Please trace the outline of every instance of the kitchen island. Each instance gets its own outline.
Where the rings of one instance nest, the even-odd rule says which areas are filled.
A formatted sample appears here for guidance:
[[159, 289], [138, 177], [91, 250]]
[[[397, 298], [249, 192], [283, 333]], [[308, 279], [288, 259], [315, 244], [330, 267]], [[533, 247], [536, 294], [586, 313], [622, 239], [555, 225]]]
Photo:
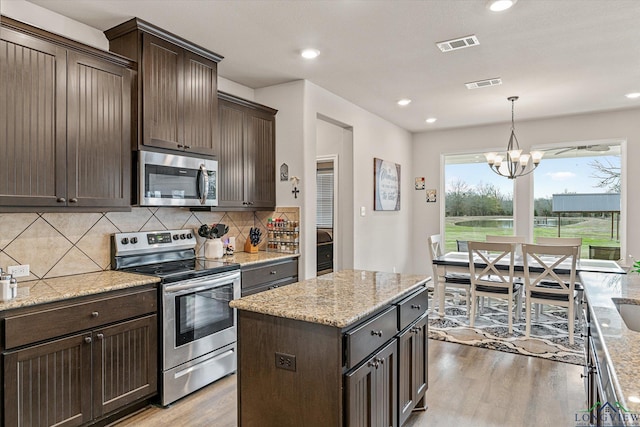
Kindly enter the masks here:
[[400, 426], [416, 406], [424, 406], [424, 396], [427, 386], [427, 295], [425, 285], [430, 278], [423, 276], [355, 270], [345, 270], [235, 300], [231, 304], [238, 312], [238, 423], [242, 426], [278, 425], [283, 426], [306, 426], [379, 425]]

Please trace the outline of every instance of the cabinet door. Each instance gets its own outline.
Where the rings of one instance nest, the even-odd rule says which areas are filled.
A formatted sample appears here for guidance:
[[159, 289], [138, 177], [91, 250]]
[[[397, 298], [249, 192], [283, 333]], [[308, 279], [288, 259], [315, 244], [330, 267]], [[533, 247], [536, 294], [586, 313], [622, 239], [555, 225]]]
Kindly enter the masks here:
[[66, 195], [66, 178], [66, 51], [55, 45], [15, 31], [3, 28], [0, 33], [0, 158], [9, 160], [0, 168], [0, 206], [57, 206], [64, 203]]
[[218, 155], [218, 107], [217, 84], [217, 64], [213, 61], [208, 60], [185, 50], [184, 55], [184, 109], [183, 113], [184, 121], [184, 147], [185, 151], [209, 155]]
[[245, 207], [244, 178], [245, 173], [244, 156], [244, 112], [243, 108], [225, 100], [219, 100], [219, 136], [218, 169], [219, 177], [218, 181], [219, 199], [219, 207]]
[[183, 107], [183, 49], [176, 46], [159, 38], [145, 33], [143, 37], [142, 69], [143, 99], [142, 109], [143, 131], [142, 145], [173, 149], [182, 149], [184, 132], [181, 114]]
[[417, 404], [425, 395], [427, 387], [427, 380], [428, 336], [427, 332], [428, 324], [426, 315], [408, 328], [398, 337], [399, 349], [399, 387], [398, 391], [399, 401], [400, 425], [402, 425], [410, 415], [412, 411]]
[[245, 200], [250, 203], [249, 207], [258, 208], [275, 208], [275, 116], [262, 112], [249, 110], [246, 115], [245, 134]]
[[397, 358], [396, 341], [395, 338], [358, 368], [346, 374], [346, 412], [347, 416], [346, 425], [353, 427], [382, 427], [397, 426]]
[[94, 331], [93, 336], [94, 347], [93, 374], [94, 417], [100, 417], [141, 398], [147, 397], [157, 393], [157, 315], [151, 315], [146, 317], [121, 323]]
[[91, 418], [91, 337], [87, 334], [78, 334], [70, 337], [41, 344], [4, 354], [4, 416], [5, 426], [52, 426], [76, 426], [88, 422]]
[[67, 151], [68, 161], [67, 184], [68, 206], [130, 206], [130, 176], [131, 172], [130, 145], [132, 72], [124, 67], [69, 51], [68, 58], [68, 120]]

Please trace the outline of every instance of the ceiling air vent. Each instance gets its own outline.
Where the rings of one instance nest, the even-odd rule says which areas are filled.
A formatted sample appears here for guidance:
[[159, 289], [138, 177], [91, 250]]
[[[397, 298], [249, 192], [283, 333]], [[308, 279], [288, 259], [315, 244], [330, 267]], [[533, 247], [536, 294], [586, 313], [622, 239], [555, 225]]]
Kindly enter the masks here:
[[483, 80], [467, 83], [464, 83], [468, 90], [469, 89], [473, 89], [492, 86], [499, 85], [503, 84], [502, 83], [501, 78], [493, 78], [489, 79]]
[[460, 49], [474, 46], [479, 45], [479, 41], [475, 35], [471, 35], [460, 38], [436, 43], [439, 48], [442, 52], [447, 52]]

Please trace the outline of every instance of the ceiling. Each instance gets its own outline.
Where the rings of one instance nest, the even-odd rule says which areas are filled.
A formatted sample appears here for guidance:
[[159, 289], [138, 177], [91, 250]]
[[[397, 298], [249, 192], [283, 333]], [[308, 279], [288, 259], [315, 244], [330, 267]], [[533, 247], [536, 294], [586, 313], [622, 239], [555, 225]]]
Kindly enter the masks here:
[[[579, 113], [640, 107], [640, 99], [630, 100], [623, 95], [630, 92], [640, 92], [640, 45], [637, 41], [640, 4], [639, 0], [519, 0], [512, 9], [499, 13], [489, 11], [484, 0], [380, 0], [376, 1], [324, 0], [273, 1], [269, 0], [31, 0], [31, 2], [103, 31], [136, 16], [226, 57], [219, 65], [219, 75], [253, 89], [301, 79], [305, 79], [411, 132], [416, 132], [510, 121], [511, 105], [506, 98], [517, 94], [520, 98], [515, 104], [515, 121]], [[473, 34], [478, 37], [479, 46], [443, 53], [436, 46], [436, 42]], [[464, 83], [496, 77], [502, 78], [503, 85], [467, 90]], [[311, 61], [302, 59], [298, 52], [307, 46], [321, 50], [321, 56]], [[395, 103], [403, 97], [414, 101], [404, 108]], [[424, 123], [427, 117], [437, 117], [435, 124]]]

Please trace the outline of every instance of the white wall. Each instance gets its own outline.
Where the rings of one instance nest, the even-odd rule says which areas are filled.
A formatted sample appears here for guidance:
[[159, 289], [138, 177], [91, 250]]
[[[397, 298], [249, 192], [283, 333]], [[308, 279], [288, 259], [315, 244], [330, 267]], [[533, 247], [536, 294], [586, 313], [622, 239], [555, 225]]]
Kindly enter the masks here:
[[[523, 151], [529, 151], [533, 145], [537, 147], [553, 144], [613, 139], [626, 141], [626, 163], [623, 154], [622, 172], [623, 195], [621, 221], [621, 253], [623, 259], [628, 259], [626, 253], [640, 259], [640, 228], [633, 223], [640, 215], [640, 198], [634, 196], [635, 184], [640, 182], [640, 169], [636, 167], [635, 159], [640, 158], [640, 109], [626, 110], [517, 122], [516, 132]], [[413, 141], [413, 168], [416, 176], [426, 176], [426, 188], [438, 188], [438, 203], [428, 204], [424, 202], [422, 193], [414, 195], [413, 232], [414, 238], [412, 242], [413, 262], [416, 274], [430, 272], [426, 241], [427, 235], [440, 233], [443, 220], [441, 213], [444, 187], [441, 178], [441, 155], [471, 151], [482, 152], [493, 150], [504, 150], [508, 141], [510, 125], [506, 124], [473, 127], [416, 134]], [[516, 233], [530, 236], [532, 220], [532, 176], [527, 176], [516, 179], [515, 197]]]
[[102, 31], [36, 5], [24, 0], [2, 0], [0, 3], [0, 13], [6, 16], [34, 26], [66, 37], [103, 50], [108, 50], [108, 41]]
[[[256, 90], [256, 100], [279, 110], [277, 118], [277, 166], [286, 161], [290, 166], [290, 175], [301, 176], [301, 192], [297, 201], [301, 207], [301, 221], [304, 228], [301, 238], [301, 276], [306, 278], [315, 276], [315, 226], [316, 192], [315, 185], [317, 117], [321, 116], [346, 125], [353, 129], [353, 154], [354, 210], [351, 214], [354, 222], [354, 268], [384, 271], [410, 272], [412, 269], [410, 251], [412, 209], [410, 195], [413, 179], [411, 134], [312, 83], [303, 81]], [[374, 157], [398, 163], [402, 166], [401, 179], [401, 210], [392, 212], [373, 212], [373, 161]], [[277, 201], [278, 206], [287, 206], [289, 201], [295, 202], [283, 187], [278, 186]], [[359, 213], [361, 205], [365, 207], [366, 215], [362, 218]], [[295, 117], [302, 113], [301, 121]]]

